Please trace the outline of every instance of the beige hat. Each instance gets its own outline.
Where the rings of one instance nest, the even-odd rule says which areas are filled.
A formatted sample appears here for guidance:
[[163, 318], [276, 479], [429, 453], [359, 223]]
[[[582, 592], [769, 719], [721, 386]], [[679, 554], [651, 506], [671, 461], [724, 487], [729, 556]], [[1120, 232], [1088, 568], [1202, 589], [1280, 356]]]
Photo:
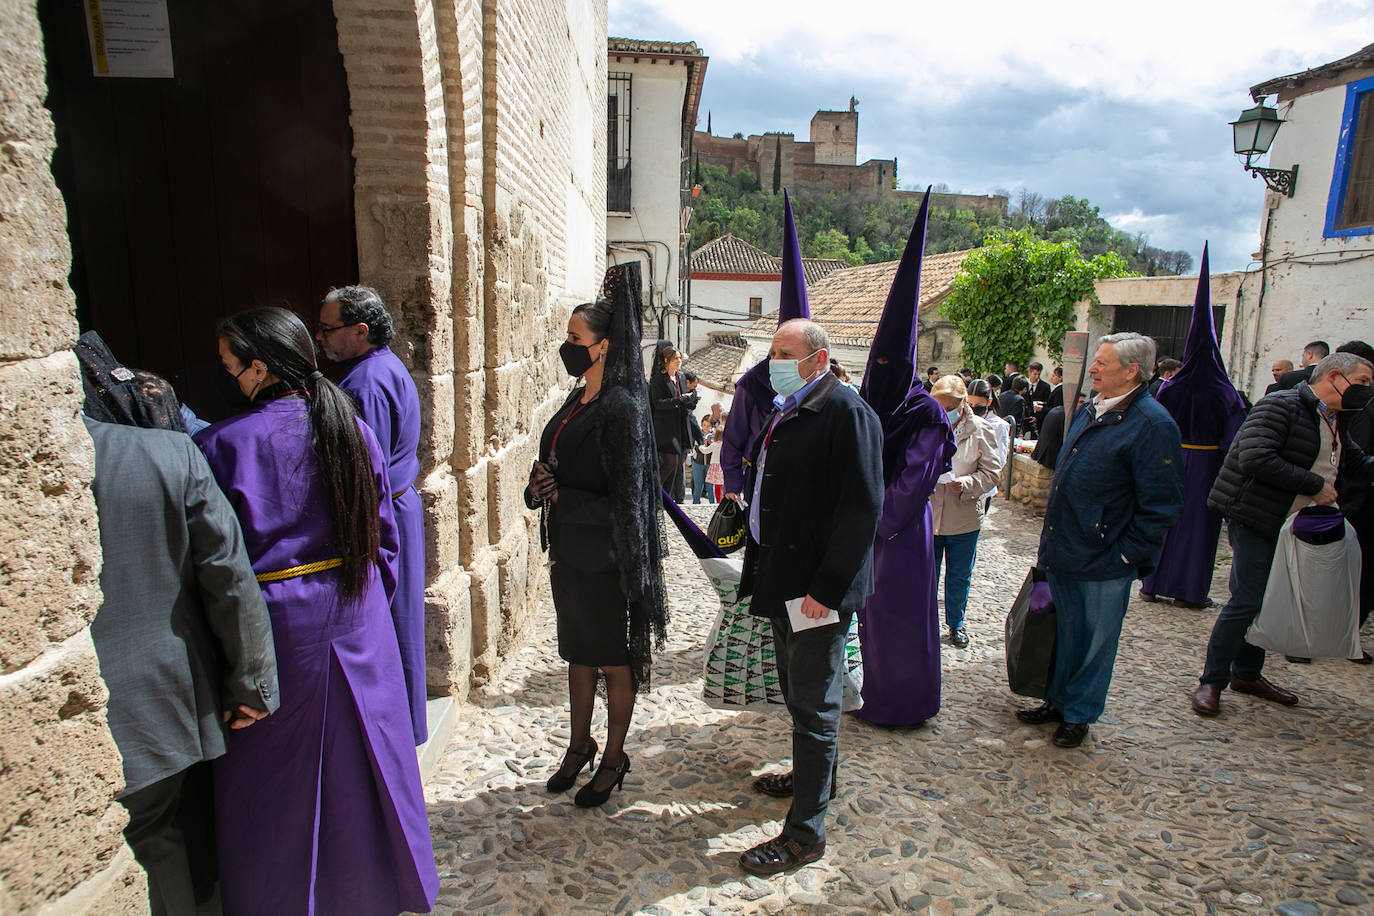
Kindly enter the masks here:
[[951, 374], [942, 377], [934, 384], [930, 392], [932, 396], [942, 396], [951, 397], [957, 400], [962, 401], [966, 399], [967, 393], [963, 379], [958, 374]]

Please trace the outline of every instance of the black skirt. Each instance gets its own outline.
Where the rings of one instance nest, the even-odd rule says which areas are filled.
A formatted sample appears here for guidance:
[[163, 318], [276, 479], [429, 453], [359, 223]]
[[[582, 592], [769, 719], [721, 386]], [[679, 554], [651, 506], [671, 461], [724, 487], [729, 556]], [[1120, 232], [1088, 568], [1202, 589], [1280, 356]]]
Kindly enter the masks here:
[[550, 568], [550, 581], [557, 621], [557, 631], [560, 657], [569, 663], [594, 667], [629, 666], [630, 658], [627, 640], [628, 606], [620, 586], [618, 569], [592, 573], [580, 571], [568, 564], [555, 562]]

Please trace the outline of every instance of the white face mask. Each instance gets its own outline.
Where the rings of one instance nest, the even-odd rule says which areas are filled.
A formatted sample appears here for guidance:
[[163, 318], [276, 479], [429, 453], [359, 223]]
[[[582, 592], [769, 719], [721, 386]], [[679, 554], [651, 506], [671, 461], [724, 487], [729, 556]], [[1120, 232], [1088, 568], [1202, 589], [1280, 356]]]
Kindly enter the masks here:
[[798, 390], [806, 384], [799, 371], [799, 363], [815, 356], [821, 351], [817, 350], [798, 360], [786, 360], [770, 359], [769, 370], [770, 382], [775, 392], [785, 397], [789, 396]]

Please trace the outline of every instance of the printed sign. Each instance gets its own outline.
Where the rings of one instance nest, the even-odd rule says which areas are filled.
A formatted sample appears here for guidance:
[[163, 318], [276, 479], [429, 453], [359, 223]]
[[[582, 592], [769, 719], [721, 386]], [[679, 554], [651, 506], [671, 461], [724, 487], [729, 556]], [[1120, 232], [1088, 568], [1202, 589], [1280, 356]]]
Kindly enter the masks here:
[[170, 31], [166, 0], [85, 0], [86, 16], [93, 74], [98, 77], [147, 78], [173, 78], [174, 72]]

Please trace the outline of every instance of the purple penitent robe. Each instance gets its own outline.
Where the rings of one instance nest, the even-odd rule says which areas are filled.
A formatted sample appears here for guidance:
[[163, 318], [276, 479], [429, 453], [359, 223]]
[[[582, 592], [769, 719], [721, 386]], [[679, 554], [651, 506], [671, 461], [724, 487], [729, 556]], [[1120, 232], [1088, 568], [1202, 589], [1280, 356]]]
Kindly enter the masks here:
[[1182, 440], [1185, 487], [1182, 513], [1166, 535], [1157, 558], [1155, 570], [1143, 579], [1140, 589], [1146, 594], [1169, 597], [1193, 604], [1206, 604], [1212, 580], [1222, 516], [1207, 506], [1207, 499], [1233, 439], [1245, 417], [1245, 404], [1226, 372], [1217, 342], [1210, 298], [1208, 251], [1204, 246], [1197, 289], [1181, 370], [1160, 386], [1156, 398], [1178, 424]]
[[766, 358], [745, 372], [736, 383], [729, 417], [722, 440], [721, 463], [725, 493], [741, 493], [744, 483], [743, 464], [749, 448], [766, 424], [772, 413], [775, 394], [769, 381], [768, 368], [769, 362]]
[[413, 484], [419, 473], [418, 449], [421, 423], [418, 392], [405, 366], [389, 347], [382, 346], [341, 364], [346, 373], [339, 385], [356, 400], [361, 418], [374, 432], [387, 458], [392, 501], [399, 538], [397, 586], [391, 607], [400, 653], [416, 746], [427, 740], [424, 594], [425, 584], [425, 552], [422, 504]]
[[[217, 834], [225, 916], [258, 916], [268, 913], [392, 916], [401, 911], [428, 911], [436, 898], [438, 883], [390, 604], [395, 585], [397, 539], [391, 500], [380, 499], [381, 547], [376, 574], [361, 599], [340, 607], [338, 569], [313, 572], [261, 585], [273, 626], [281, 691], [280, 710], [247, 728], [231, 732], [226, 754], [214, 762]], [[253, 568], [260, 575], [337, 557], [328, 502], [319, 478], [305, 399], [288, 397], [255, 405], [249, 412], [211, 426], [195, 437], [238, 517]], [[385, 459], [373, 433], [360, 423], [371, 457], [378, 494], [389, 493]]]
[[[933, 717], [940, 708], [941, 660], [937, 583], [934, 567], [930, 499], [940, 475], [950, 468], [955, 445], [946, 413], [918, 382], [885, 425], [885, 458], [894, 457], [891, 468], [885, 466], [884, 503], [875, 538], [874, 561], [874, 589], [859, 617], [864, 676], [861, 707], [854, 715], [871, 722], [889, 726], [912, 726]], [[901, 440], [897, 448], [889, 448], [894, 437]]]

